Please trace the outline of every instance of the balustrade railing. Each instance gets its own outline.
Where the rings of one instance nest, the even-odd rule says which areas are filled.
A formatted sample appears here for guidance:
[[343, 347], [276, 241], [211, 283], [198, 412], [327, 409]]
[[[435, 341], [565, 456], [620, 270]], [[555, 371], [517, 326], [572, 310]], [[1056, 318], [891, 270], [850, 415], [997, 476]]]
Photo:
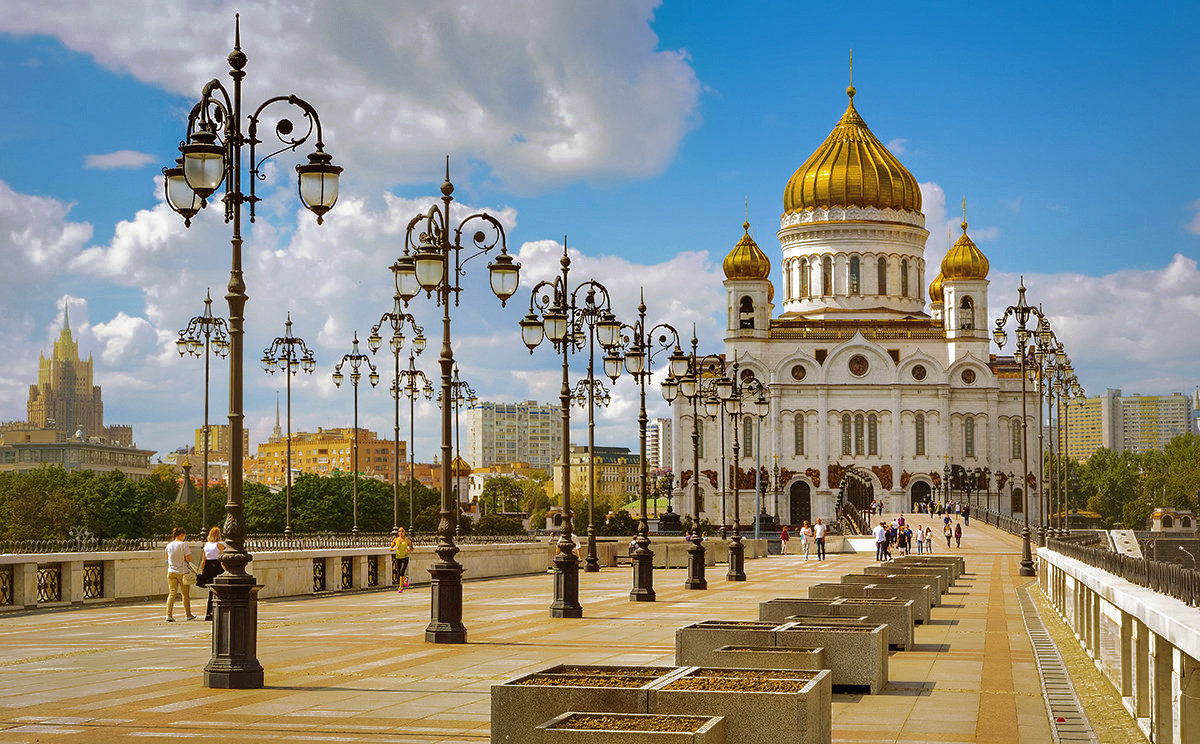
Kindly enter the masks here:
[[1051, 538], [1047, 540], [1047, 547], [1057, 552], [1118, 576], [1138, 585], [1175, 598], [1193, 607], [1200, 606], [1200, 570], [1185, 567], [1181, 565], [1132, 557], [1124, 554], [1079, 544], [1074, 541]]
[[[245, 539], [246, 548], [253, 552], [280, 550], [297, 550], [388, 547], [394, 538], [390, 533], [317, 533], [313, 534], [250, 534]], [[11, 541], [0, 541], [0, 554], [39, 554], [85, 552], [110, 552], [162, 550], [171, 539], [165, 536], [154, 538], [116, 538], [110, 539], [78, 538]], [[537, 542], [537, 537], [530, 535], [468, 535], [454, 538], [458, 545], [483, 545]], [[436, 545], [437, 535], [432, 534], [419, 534], [412, 538], [415, 545]]]

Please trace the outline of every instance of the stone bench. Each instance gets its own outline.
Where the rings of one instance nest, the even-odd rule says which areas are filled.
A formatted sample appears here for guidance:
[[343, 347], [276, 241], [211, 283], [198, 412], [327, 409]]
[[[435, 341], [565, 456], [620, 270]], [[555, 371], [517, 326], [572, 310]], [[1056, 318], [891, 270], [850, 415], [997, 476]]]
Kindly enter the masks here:
[[760, 620], [780, 622], [793, 620], [799, 617], [862, 618], [867, 622], [888, 625], [888, 647], [904, 650], [910, 648], [914, 641], [914, 613], [912, 600], [891, 598], [865, 598], [843, 597], [830, 599], [777, 598], [760, 603]]
[[936, 584], [931, 584], [926, 580], [914, 577], [903, 577], [892, 574], [886, 575], [848, 574], [840, 578], [841, 584], [856, 584], [863, 585], [870, 584], [886, 586], [907, 586], [924, 587], [927, 594], [926, 600], [931, 607], [939, 606], [941, 602], [941, 595], [936, 589]]
[[534, 734], [529, 740], [530, 744], [667, 744], [726, 744], [724, 717], [700, 716], [673, 716], [653, 714], [630, 714], [567, 712], [536, 727]]
[[889, 565], [881, 566], [864, 566], [863, 575], [877, 577], [907, 577], [930, 582], [939, 596], [945, 593], [949, 587], [947, 579], [943, 573], [934, 569], [923, 569], [899, 567]]
[[918, 625], [930, 620], [929, 586], [874, 585], [822, 583], [809, 586], [808, 590], [809, 598], [818, 599], [856, 598], [873, 599], [899, 599], [912, 601], [913, 622]]

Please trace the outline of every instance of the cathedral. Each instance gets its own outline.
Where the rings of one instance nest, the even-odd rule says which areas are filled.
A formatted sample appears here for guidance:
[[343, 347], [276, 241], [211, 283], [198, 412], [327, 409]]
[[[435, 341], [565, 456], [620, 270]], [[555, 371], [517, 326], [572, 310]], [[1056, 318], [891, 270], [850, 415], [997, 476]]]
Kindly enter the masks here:
[[[783, 211], [778, 232], [781, 298], [772, 280], [772, 262], [751, 236], [750, 227], [724, 259], [727, 318], [723, 355], [728, 373], [736, 361], [738, 380], [766, 384], [769, 403], [767, 416], [710, 416], [680, 395], [673, 404], [680, 512], [732, 523], [735, 485], [741, 524], [751, 524], [755, 511], [755, 473], [763, 485], [762, 510], [786, 524], [834, 518], [840, 498], [863, 507], [878, 499], [889, 511], [908, 512], [919, 502], [964, 498], [1019, 517], [1028, 504], [1030, 521], [1038, 519], [1038, 480], [1031, 472], [1021, 477], [1023, 449], [1033, 442], [1029, 469], [1036, 471], [1037, 396], [1030, 385], [1028, 436], [1022, 428], [1021, 381], [1016, 360], [990, 354], [989, 260], [969, 237], [967, 220], [925, 292], [927, 232], [918, 181], [871, 131], [854, 106], [855, 88], [849, 87], [847, 108], [828, 137], [788, 180], [783, 193]], [[699, 500], [693, 498], [693, 425], [699, 424]], [[740, 451], [733, 462], [735, 437]]]

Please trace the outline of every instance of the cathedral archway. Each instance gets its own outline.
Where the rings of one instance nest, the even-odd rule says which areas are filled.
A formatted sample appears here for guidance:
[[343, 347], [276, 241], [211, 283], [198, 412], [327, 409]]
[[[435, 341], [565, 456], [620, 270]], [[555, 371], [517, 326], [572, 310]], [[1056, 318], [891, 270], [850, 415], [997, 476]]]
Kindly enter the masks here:
[[911, 501], [915, 504], [926, 504], [932, 502], [932, 489], [930, 484], [925, 481], [914, 481], [910, 489]]
[[860, 511], [868, 510], [874, 498], [874, 484], [869, 474], [859, 468], [850, 468], [843, 476], [839, 501], [847, 501], [855, 508]]
[[806, 481], [797, 481], [789, 488], [789, 524], [801, 524], [805, 521], [811, 521], [812, 517], [811, 502], [811, 487]]
[[1018, 488], [1012, 488], [1010, 496], [1010, 514], [1024, 513], [1024, 501], [1022, 489]]

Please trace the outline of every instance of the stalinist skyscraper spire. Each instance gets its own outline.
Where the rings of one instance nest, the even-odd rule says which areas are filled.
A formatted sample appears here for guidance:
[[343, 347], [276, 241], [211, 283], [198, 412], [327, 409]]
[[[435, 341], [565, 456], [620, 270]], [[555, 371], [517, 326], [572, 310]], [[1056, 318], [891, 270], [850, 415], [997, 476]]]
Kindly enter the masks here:
[[270, 440], [272, 442], [277, 442], [283, 439], [282, 431], [280, 421], [279, 395], [277, 391], [276, 410], [276, 419]]

